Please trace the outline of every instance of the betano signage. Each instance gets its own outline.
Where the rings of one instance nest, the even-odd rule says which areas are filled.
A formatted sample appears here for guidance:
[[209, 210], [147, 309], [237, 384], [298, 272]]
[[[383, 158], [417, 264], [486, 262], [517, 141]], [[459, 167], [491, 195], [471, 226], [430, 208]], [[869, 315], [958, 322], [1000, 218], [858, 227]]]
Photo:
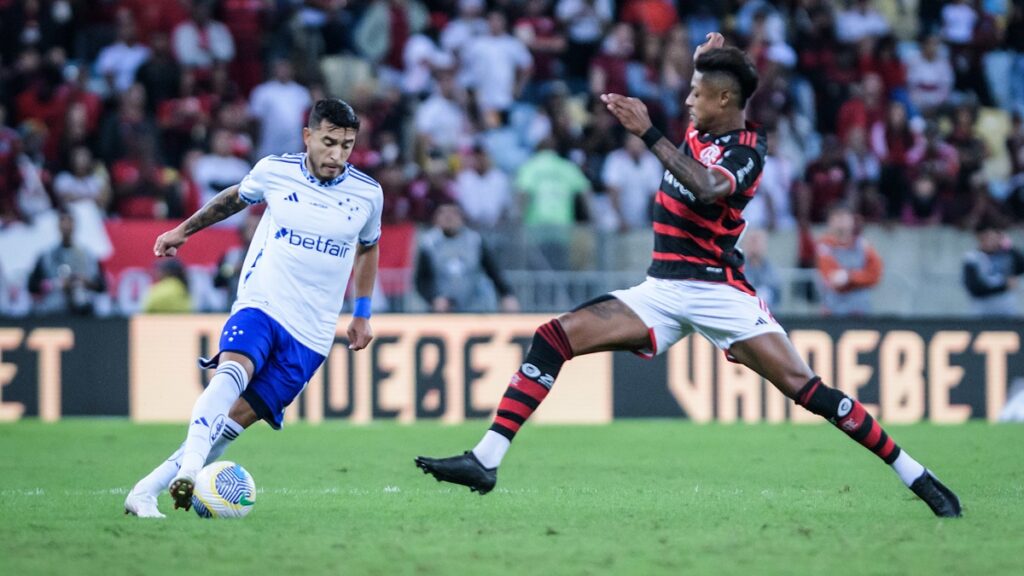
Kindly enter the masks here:
[[[0, 323], [0, 422], [34, 415], [48, 422], [70, 415], [126, 415], [139, 422], [184, 422], [210, 374], [197, 368], [196, 357], [214, 352], [225, 315], [140, 316], [127, 320], [20, 321]], [[489, 417], [529, 345], [535, 327], [550, 318], [542, 315], [381, 315], [372, 320], [376, 337], [367, 351], [349, 352], [344, 336], [345, 323], [339, 323], [337, 342], [325, 363], [287, 414], [287, 421], [344, 419], [360, 424], [375, 420], [460, 422], [467, 419]], [[972, 418], [995, 419], [1006, 400], [1007, 383], [1024, 374], [1020, 323], [833, 319], [784, 322], [796, 347], [822, 378], [860, 400], [877, 416], [889, 423], [933, 422], [956, 423]], [[692, 336], [652, 361], [626, 353], [598, 354], [574, 359], [564, 367], [552, 394], [537, 412], [537, 421], [560, 423], [602, 423], [617, 418], [686, 418], [700, 422], [819, 422], [746, 368], [730, 363], [704, 339]]]

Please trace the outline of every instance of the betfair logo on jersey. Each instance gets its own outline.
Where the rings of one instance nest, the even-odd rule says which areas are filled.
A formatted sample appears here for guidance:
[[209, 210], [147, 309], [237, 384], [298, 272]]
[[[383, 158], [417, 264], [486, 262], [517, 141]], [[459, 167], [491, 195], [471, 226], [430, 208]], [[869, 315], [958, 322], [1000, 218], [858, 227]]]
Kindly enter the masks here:
[[351, 246], [347, 244], [339, 244], [330, 239], [326, 239], [319, 236], [304, 236], [286, 228], [282, 228], [274, 235], [275, 239], [287, 238], [288, 244], [295, 246], [336, 257], [345, 258], [351, 249]]

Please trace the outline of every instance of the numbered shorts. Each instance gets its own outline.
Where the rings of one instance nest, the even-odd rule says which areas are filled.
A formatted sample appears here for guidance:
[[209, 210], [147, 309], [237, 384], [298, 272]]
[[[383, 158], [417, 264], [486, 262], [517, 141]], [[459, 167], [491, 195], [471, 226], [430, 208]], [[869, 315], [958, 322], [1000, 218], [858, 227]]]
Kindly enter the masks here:
[[232, 315], [225, 324], [220, 337], [219, 347], [220, 351], [212, 360], [200, 359], [200, 366], [207, 368], [215, 366], [221, 353], [230, 352], [242, 354], [252, 361], [255, 369], [254, 374], [242, 395], [260, 418], [266, 421], [275, 429], [281, 429], [285, 409], [302, 391], [309, 380], [323, 362], [325, 357], [299, 342], [275, 320], [261, 310], [254, 308], [243, 308]]
[[717, 347], [727, 352], [734, 343], [767, 333], [786, 333], [772, 316], [766, 304], [759, 298], [723, 283], [688, 280], [667, 280], [648, 277], [643, 283], [630, 288], [609, 293], [635, 312], [648, 328], [651, 336], [651, 348], [636, 350], [637, 354], [649, 358], [662, 353], [683, 338], [695, 332], [704, 336]]

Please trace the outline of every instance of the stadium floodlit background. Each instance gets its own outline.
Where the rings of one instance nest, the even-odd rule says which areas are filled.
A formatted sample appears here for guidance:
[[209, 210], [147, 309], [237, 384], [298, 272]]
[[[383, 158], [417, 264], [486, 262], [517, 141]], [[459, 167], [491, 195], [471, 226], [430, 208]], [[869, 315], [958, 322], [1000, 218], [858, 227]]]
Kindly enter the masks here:
[[[1024, 5], [1023, 0], [701, 0], [219, 0], [0, 0], [0, 423], [0, 573], [156, 573], [186, 566], [218, 574], [261, 569], [272, 560], [293, 573], [495, 573], [534, 567], [548, 573], [815, 573], [857, 556], [871, 573], [1012, 573], [1022, 515], [1021, 433], [1015, 425], [996, 425], [1024, 369], [1016, 269], [990, 285], [999, 302], [981, 318], [965, 277], [965, 262], [977, 262], [978, 226], [1005, 230], [997, 248], [1011, 260], [1024, 218]], [[681, 142], [693, 49], [713, 30], [749, 53], [761, 77], [747, 115], [769, 131], [769, 154], [757, 197], [746, 210], [748, 270], [818, 374], [868, 404], [898, 440], [962, 494], [966, 519], [938, 523], [868, 456], [829, 429], [789, 424], [807, 419], [755, 376], [727, 363], [703, 341], [686, 342], [650, 363], [620, 353], [574, 360], [511, 454], [494, 494], [483, 499], [425, 481], [412, 467], [413, 455], [467, 449], [480, 433], [535, 326], [580, 301], [641, 280], [653, 245], [648, 209], [664, 170], [620, 129], [596, 98], [606, 91], [641, 97], [666, 136]], [[247, 465], [262, 490], [255, 513], [226, 532], [246, 548], [225, 544], [222, 529], [180, 513], [157, 525], [117, 518], [126, 489], [178, 444], [192, 403], [205, 381], [193, 358], [210, 350], [232, 298], [252, 213], [194, 236], [175, 262], [156, 264], [153, 240], [267, 155], [302, 151], [301, 130], [311, 103], [328, 95], [350, 101], [364, 122], [351, 161], [385, 188], [385, 221], [373, 347], [361, 355], [345, 352], [343, 337], [293, 410], [285, 433], [255, 429], [227, 455]], [[425, 280], [421, 246], [437, 206], [455, 201], [492, 254], [500, 279], [457, 273], [473, 289], [463, 314], [433, 314], [442, 276]], [[838, 204], [853, 210], [857, 229], [882, 264], [856, 314], [846, 317], [829, 306], [828, 214]]]

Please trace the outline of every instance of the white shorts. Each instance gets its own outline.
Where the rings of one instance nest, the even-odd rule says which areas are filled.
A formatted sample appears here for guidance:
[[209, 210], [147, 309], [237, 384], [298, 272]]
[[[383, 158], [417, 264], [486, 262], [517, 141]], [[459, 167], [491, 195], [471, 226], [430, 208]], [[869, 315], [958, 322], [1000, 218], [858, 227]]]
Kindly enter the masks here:
[[727, 351], [734, 343], [767, 333], [786, 333], [761, 299], [723, 283], [689, 280], [673, 280], [648, 277], [643, 283], [627, 289], [614, 291], [610, 293], [635, 312], [649, 329], [651, 338], [651, 348], [635, 351], [641, 356], [652, 357], [663, 352], [680, 340], [696, 331], [705, 337], [720, 349]]

